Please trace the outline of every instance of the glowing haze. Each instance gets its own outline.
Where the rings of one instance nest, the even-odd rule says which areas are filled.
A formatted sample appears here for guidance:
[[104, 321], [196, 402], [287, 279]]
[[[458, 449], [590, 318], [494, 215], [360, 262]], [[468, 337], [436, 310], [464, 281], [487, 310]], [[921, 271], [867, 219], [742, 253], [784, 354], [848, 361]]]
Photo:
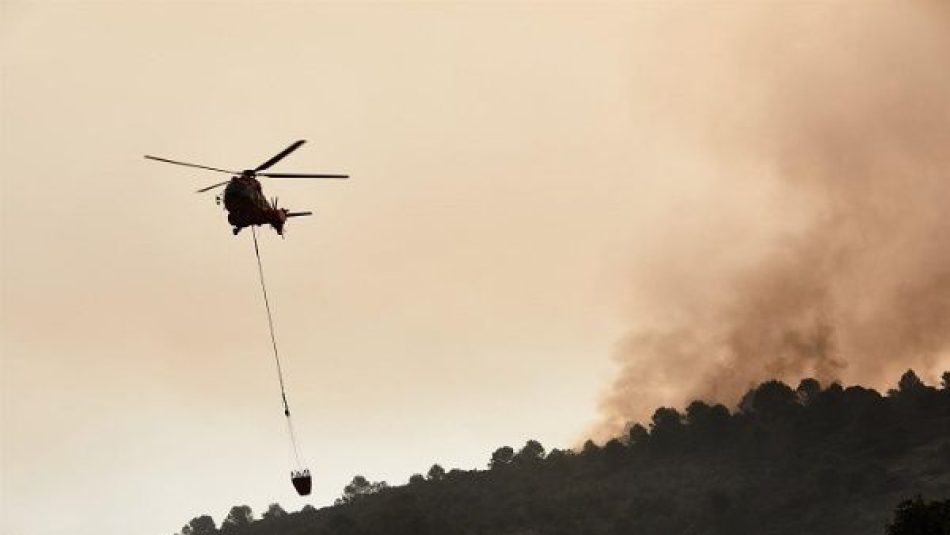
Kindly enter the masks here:
[[809, 5], [487, 5], [129, 4], [4, 2], [1, 22], [0, 134], [2, 245], [2, 532], [45, 534], [172, 533], [194, 515], [209, 513], [219, 522], [231, 504], [302, 506], [287, 480], [291, 467], [249, 236], [233, 238], [211, 197], [190, 193], [220, 176], [143, 160], [146, 153], [228, 168], [255, 166], [298, 137], [310, 142], [273, 170], [351, 173], [351, 182], [266, 181], [264, 190], [290, 209], [314, 209], [316, 217], [291, 221], [285, 241], [268, 233], [262, 245], [298, 434], [316, 482], [312, 504], [328, 504], [355, 473], [399, 484], [438, 461], [448, 468], [483, 468], [493, 448], [536, 438], [549, 447], [569, 447], [588, 432], [604, 437], [662, 404], [680, 405], [694, 395], [730, 401], [751, 382], [775, 376], [792, 381], [807, 374], [884, 386], [911, 365], [929, 380], [948, 365], [948, 229], [943, 207], [948, 196], [948, 11], [939, 4]]

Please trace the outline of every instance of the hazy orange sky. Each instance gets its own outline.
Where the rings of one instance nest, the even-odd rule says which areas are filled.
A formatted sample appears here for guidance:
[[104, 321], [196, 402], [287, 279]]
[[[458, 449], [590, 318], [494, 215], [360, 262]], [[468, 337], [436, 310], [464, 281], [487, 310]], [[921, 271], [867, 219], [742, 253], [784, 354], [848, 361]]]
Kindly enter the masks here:
[[[800, 236], [828, 206], [810, 201], [820, 188], [795, 189], [795, 175], [768, 144], [774, 117], [806, 117], [813, 85], [794, 82], [827, 75], [834, 104], [821, 107], [823, 121], [842, 108], [858, 118], [881, 102], [873, 92], [857, 109], [835, 80], [839, 65], [856, 65], [846, 82], [878, 80], [887, 87], [944, 88], [947, 10], [936, 4], [622, 4], [404, 4], [7, 2], [0, 5], [0, 160], [2, 164], [2, 526], [4, 534], [170, 534], [195, 515], [209, 513], [219, 522], [230, 506], [247, 503], [258, 513], [275, 500], [288, 509], [331, 503], [355, 473], [400, 484], [437, 461], [447, 468], [483, 468], [494, 448], [538, 438], [546, 447], [569, 447], [604, 416], [604, 400], [618, 379], [648, 360], [625, 350], [630, 335], [659, 325], [680, 325], [689, 307], [716, 315], [718, 294], [750, 266], [765, 265], [788, 236]], [[227, 168], [253, 167], [300, 137], [310, 141], [273, 170], [350, 173], [350, 182], [266, 180], [265, 191], [293, 210], [315, 210], [316, 217], [290, 221], [285, 241], [265, 230], [262, 250], [302, 455], [315, 475], [315, 496], [300, 500], [288, 482], [291, 464], [249, 234], [233, 237], [212, 196], [192, 193], [221, 175], [143, 160], [144, 153]], [[932, 259], [926, 272], [879, 262], [880, 270], [917, 280], [945, 281], [947, 252], [937, 252], [943, 217], [916, 221], [887, 239]], [[947, 157], [929, 150], [901, 156], [899, 170], [923, 171], [929, 185], [917, 196], [887, 198], [905, 213], [946, 192]], [[640, 417], [658, 402], [681, 403], [707, 375], [696, 375], [681, 386], [664, 375], [635, 407], [622, 404], [607, 418]], [[928, 381], [950, 363], [940, 336], [923, 353], [879, 363], [884, 373], [919, 364]], [[917, 146], [929, 147], [947, 139], [947, 102], [918, 99], [921, 114], [933, 118]], [[946, 293], [937, 293], [928, 333], [947, 326]], [[840, 375], [881, 385], [866, 361], [844, 368]], [[904, 70], [879, 67], [870, 44], [879, 44]], [[832, 285], [860, 294], [864, 286], [837, 274]], [[822, 185], [830, 173], [802, 170]], [[750, 381], [766, 373], [767, 365], [741, 376]], [[920, 333], [915, 322], [898, 333]]]

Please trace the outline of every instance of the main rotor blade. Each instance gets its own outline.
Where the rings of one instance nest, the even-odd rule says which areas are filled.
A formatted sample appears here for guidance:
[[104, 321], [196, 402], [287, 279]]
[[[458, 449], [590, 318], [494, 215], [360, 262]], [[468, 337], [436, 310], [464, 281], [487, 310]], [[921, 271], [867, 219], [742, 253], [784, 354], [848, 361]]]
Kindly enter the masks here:
[[337, 179], [345, 179], [349, 178], [349, 175], [335, 174], [310, 174], [288, 173], [257, 173], [258, 176], [261, 176], [275, 178], [314, 178]]
[[196, 193], [200, 193], [208, 191], [215, 188], [223, 186], [229, 183], [230, 181], [229, 179], [228, 181], [224, 181], [210, 186], [205, 187], [196, 191]]
[[215, 171], [230, 174], [239, 174], [238, 172], [221, 169], [212, 167], [189, 163], [177, 161], [172, 160], [148, 155], [143, 156], [147, 159], [149, 159], [169, 163], [179, 165]]
[[307, 141], [303, 140], [298, 140], [282, 151], [253, 170], [256, 171], [261, 171], [270, 167], [294, 151]]

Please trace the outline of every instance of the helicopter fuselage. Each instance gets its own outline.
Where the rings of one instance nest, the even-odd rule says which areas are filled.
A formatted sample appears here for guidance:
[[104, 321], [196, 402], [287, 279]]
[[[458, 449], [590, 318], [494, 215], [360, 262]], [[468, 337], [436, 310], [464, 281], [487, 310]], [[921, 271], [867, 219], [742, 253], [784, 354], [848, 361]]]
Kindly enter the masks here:
[[233, 227], [233, 234], [237, 234], [245, 227], [253, 225], [271, 225], [279, 235], [283, 235], [283, 227], [287, 217], [287, 210], [278, 208], [275, 203], [269, 203], [263, 193], [260, 182], [255, 178], [247, 174], [233, 176], [225, 188], [222, 198], [224, 207], [228, 212], [228, 221]]

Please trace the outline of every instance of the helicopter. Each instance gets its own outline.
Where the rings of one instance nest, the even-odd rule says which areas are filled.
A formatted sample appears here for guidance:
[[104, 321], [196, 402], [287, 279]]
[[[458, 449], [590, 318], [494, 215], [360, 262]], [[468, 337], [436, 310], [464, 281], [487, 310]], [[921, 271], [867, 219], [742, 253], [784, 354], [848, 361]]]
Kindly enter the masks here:
[[330, 179], [348, 179], [349, 175], [337, 174], [313, 174], [260, 172], [268, 169], [304, 144], [307, 140], [298, 140], [254, 169], [246, 169], [240, 172], [173, 160], [145, 154], [145, 158], [157, 161], [225, 173], [233, 175], [230, 179], [199, 189], [195, 193], [201, 193], [225, 186], [224, 192], [216, 197], [216, 203], [220, 205], [223, 201], [224, 208], [228, 213], [228, 221], [232, 226], [232, 231], [235, 236], [244, 228], [250, 226], [271, 225], [279, 235], [283, 236], [284, 226], [288, 218], [313, 215], [310, 211], [296, 212], [278, 207], [276, 197], [268, 201], [263, 192], [258, 176], [273, 178], [307, 178]]

